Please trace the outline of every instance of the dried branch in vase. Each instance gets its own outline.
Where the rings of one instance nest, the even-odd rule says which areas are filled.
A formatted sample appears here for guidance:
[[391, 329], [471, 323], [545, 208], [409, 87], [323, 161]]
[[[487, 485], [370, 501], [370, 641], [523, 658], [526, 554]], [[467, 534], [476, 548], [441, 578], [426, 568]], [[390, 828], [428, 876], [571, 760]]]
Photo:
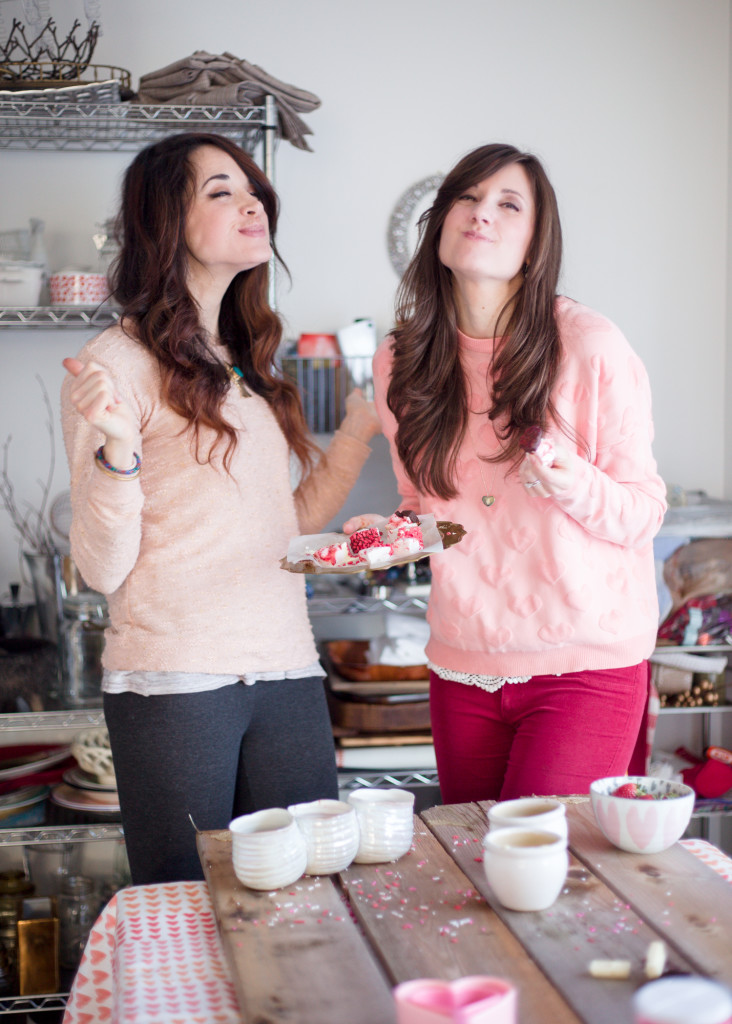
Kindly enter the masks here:
[[49, 468], [45, 480], [38, 481], [42, 493], [40, 505], [36, 507], [27, 502], [18, 503], [9, 470], [9, 453], [12, 435], [8, 436], [3, 446], [3, 462], [0, 477], [0, 498], [17, 534], [22, 550], [35, 554], [55, 555], [57, 551], [47, 516], [51, 485], [55, 467], [55, 435], [53, 423], [53, 414], [48, 393], [41, 377], [37, 375], [37, 379], [41, 388], [47, 413], [46, 423], [50, 442], [50, 455]]

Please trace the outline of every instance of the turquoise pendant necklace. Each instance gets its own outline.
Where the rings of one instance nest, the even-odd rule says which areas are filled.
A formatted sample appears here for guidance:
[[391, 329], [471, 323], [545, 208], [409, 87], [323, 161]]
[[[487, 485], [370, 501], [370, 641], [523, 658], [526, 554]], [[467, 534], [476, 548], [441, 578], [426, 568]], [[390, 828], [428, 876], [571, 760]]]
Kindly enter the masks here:
[[242, 371], [237, 365], [227, 364], [227, 372], [230, 379], [234, 383], [236, 383], [243, 397], [249, 397], [250, 393], [247, 388], [244, 380], [244, 376]]

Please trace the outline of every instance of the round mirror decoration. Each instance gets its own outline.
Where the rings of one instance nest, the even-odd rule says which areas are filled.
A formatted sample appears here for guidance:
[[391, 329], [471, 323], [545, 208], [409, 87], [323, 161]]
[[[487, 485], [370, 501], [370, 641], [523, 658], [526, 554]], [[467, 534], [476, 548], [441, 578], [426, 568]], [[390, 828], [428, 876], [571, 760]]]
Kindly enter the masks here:
[[388, 250], [391, 263], [398, 275], [401, 276], [407, 268], [415, 249], [417, 238], [417, 222], [421, 213], [429, 206], [422, 201], [438, 189], [444, 178], [443, 174], [437, 173], [419, 181], [406, 190], [400, 197], [393, 210], [389, 221], [388, 232]]

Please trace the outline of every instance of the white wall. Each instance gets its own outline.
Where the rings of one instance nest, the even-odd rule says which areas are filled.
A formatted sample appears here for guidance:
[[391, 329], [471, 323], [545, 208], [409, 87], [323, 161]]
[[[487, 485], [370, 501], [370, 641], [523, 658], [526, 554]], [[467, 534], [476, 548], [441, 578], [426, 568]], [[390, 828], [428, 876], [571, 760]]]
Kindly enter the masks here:
[[[312, 154], [279, 144], [276, 181], [284, 204], [279, 243], [293, 275], [293, 288], [280, 287], [279, 300], [291, 337], [303, 331], [333, 330], [357, 316], [373, 316], [381, 332], [389, 330], [397, 278], [387, 258], [386, 230], [392, 207], [405, 189], [427, 175], [448, 169], [464, 152], [486, 141], [506, 140], [542, 156], [558, 193], [567, 243], [562, 290], [614, 318], [645, 361], [654, 391], [657, 461], [666, 480], [721, 496], [725, 487], [725, 451], [732, 448], [732, 426], [725, 424], [728, 272], [729, 0], [451, 0], [373, 0], [366, 6], [335, 0], [272, 0], [256, 3], [222, 0], [211, 6], [175, 0], [102, 0], [103, 30], [94, 60], [127, 67], [136, 85], [139, 76], [199, 49], [228, 50], [321, 97], [323, 107], [305, 117], [314, 132]], [[21, 226], [31, 214], [46, 218], [49, 250], [54, 265], [92, 258], [93, 225], [111, 214], [121, 173], [131, 154], [2, 152], [0, 156], [0, 229]], [[33, 501], [46, 466], [44, 412], [35, 374], [40, 373], [56, 401], [63, 355], [79, 348], [90, 332], [1, 331], [0, 336], [0, 441], [12, 431], [13, 474], [19, 494]], [[0, 596], [17, 573], [14, 541], [0, 509]], [[52, 9], [61, 28], [83, 13], [82, 0], [53, 0]], [[54, 493], [68, 484], [62, 455], [56, 470]]]

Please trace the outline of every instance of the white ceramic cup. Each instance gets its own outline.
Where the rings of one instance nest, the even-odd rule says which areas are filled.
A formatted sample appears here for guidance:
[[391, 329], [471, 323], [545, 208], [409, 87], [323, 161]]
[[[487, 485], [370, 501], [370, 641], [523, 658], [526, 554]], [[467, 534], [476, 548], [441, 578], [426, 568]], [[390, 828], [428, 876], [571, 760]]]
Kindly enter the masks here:
[[564, 884], [568, 869], [568, 857], [566, 840], [551, 832], [530, 828], [507, 827], [488, 832], [483, 841], [483, 863], [487, 880], [498, 901], [506, 908], [519, 911], [538, 911], [546, 909], [554, 903]]
[[673, 976], [655, 980], [639, 988], [634, 995], [632, 1004], [635, 1024], [729, 1024], [732, 1019], [732, 991], [722, 984], [701, 976]]
[[387, 788], [364, 788], [350, 791], [347, 802], [355, 808], [359, 826], [360, 838], [358, 850], [353, 860], [357, 863], [380, 863], [394, 861], [408, 852], [412, 845], [414, 824], [413, 820], [414, 794], [404, 789], [391, 787]]
[[352, 861], [358, 849], [360, 833], [355, 807], [343, 801], [330, 799], [322, 799], [289, 806], [288, 810], [293, 816], [305, 840], [307, 851], [306, 875], [331, 874], [345, 869]]
[[307, 850], [305, 840], [292, 815], [284, 808], [271, 808], [238, 817], [230, 822], [229, 828], [232, 834], [232, 856], [234, 871], [238, 879], [249, 888], [260, 890], [277, 889], [291, 884], [303, 875], [307, 861]]
[[519, 827], [551, 831], [567, 841], [568, 829], [565, 805], [557, 799], [541, 797], [529, 797], [498, 802], [488, 809], [488, 820], [489, 830], [507, 827]]

